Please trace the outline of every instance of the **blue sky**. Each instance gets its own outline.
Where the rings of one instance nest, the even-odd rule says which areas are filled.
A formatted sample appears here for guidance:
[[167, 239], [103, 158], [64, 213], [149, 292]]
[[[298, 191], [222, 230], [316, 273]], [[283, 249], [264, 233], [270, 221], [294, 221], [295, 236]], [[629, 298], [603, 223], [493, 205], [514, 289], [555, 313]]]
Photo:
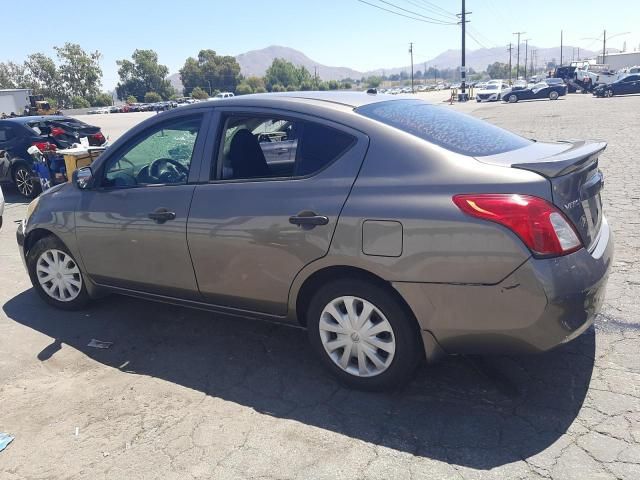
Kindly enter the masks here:
[[[106, 90], [113, 88], [117, 81], [116, 59], [129, 57], [135, 48], [151, 48], [158, 52], [161, 61], [175, 73], [189, 56], [195, 56], [201, 48], [211, 48], [222, 54], [234, 55], [275, 44], [299, 49], [319, 63], [336, 66], [346, 66], [360, 70], [408, 65], [408, 42], [414, 42], [415, 62], [423, 62], [450, 48], [460, 48], [460, 28], [453, 25], [438, 25], [407, 19], [375, 8], [355, 0], [288, 0], [284, 1], [246, 0], [186, 0], [166, 2], [159, 0], [108, 0], [100, 2], [85, 2], [58, 0], [35, 22], [53, 25], [51, 31], [42, 26], [33, 29], [33, 8], [23, 1], [0, 0], [4, 20], [0, 45], [0, 61], [22, 61], [31, 52], [39, 51], [54, 56], [52, 47], [68, 41], [81, 44], [86, 50], [102, 51], [103, 84]], [[520, 1], [496, 0], [467, 0], [467, 10], [472, 12], [469, 32], [485, 47], [504, 46], [515, 39], [511, 32], [526, 31], [531, 44], [540, 47], [559, 46], [559, 29], [564, 29], [565, 44], [594, 49], [602, 48], [602, 41], [581, 39], [588, 37], [601, 37], [604, 28], [612, 35], [622, 32], [632, 32], [611, 40], [606, 46], [620, 48], [626, 39], [628, 50], [640, 47], [640, 26], [628, 0], [608, 0], [606, 8], [596, 8], [603, 1], [553, 0]], [[449, 21], [446, 12], [459, 12], [461, 1], [451, 0], [366, 0], [391, 10], [390, 3], [424, 16]], [[481, 46], [468, 36], [467, 49], [475, 49]]]

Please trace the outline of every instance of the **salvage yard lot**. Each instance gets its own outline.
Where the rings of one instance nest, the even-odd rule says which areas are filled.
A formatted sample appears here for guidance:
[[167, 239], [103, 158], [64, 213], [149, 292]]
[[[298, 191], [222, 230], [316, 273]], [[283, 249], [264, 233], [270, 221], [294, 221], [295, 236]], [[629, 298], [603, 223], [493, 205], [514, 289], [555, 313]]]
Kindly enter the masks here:
[[[616, 253], [602, 314], [592, 329], [573, 342], [543, 356], [451, 357], [436, 365], [422, 367], [415, 382], [400, 393], [370, 394], [343, 389], [325, 373], [308, 349], [304, 331], [115, 296], [104, 299], [84, 312], [65, 313], [45, 307], [31, 288], [16, 248], [13, 221], [23, 218], [27, 206], [9, 188], [0, 242], [0, 394], [2, 409], [0, 429], [17, 437], [0, 456], [0, 478], [10, 480], [38, 478], [120, 479], [261, 478], [267, 479], [366, 478], [392, 479], [465, 478], [640, 479], [640, 195], [640, 128], [637, 117], [640, 96], [596, 99], [586, 95], [572, 95], [556, 101], [457, 105], [452, 106], [528, 137], [548, 140], [580, 138], [605, 139], [610, 145], [599, 161], [605, 176], [604, 206], [615, 236]], [[114, 139], [149, 114], [132, 113], [83, 118]], [[92, 338], [114, 342], [111, 348], [100, 351], [86, 346]], [[440, 93], [424, 95], [431, 100], [442, 97]]]

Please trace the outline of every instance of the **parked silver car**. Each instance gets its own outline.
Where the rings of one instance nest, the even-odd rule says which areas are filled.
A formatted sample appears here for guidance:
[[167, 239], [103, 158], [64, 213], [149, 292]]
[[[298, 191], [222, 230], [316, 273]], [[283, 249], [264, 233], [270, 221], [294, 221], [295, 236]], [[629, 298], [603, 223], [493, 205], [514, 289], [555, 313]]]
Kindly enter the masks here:
[[199, 104], [162, 113], [138, 125], [113, 144], [91, 166], [75, 172], [73, 183], [54, 187], [32, 202], [16, 236], [35, 290], [51, 305], [66, 309], [79, 308], [100, 294], [117, 293], [306, 327], [312, 347], [331, 371], [350, 386], [368, 389], [390, 388], [408, 381], [421, 359], [434, 360], [444, 353], [541, 352], [568, 341], [588, 329], [600, 307], [614, 247], [599, 195], [604, 182], [597, 163], [605, 143], [573, 142], [547, 143], [531, 141], [443, 106], [434, 106], [417, 99], [372, 94], [295, 92], [244, 96]]

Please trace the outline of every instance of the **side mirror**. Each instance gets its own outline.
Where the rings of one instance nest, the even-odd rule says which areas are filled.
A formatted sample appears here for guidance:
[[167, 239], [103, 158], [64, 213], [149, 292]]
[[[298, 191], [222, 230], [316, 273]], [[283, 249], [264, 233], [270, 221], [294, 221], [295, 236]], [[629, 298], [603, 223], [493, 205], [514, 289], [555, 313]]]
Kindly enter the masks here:
[[73, 184], [79, 189], [83, 190], [85, 189], [89, 189], [91, 186], [93, 178], [93, 173], [91, 167], [87, 166], [88, 167], [83, 167], [74, 171], [72, 177]]

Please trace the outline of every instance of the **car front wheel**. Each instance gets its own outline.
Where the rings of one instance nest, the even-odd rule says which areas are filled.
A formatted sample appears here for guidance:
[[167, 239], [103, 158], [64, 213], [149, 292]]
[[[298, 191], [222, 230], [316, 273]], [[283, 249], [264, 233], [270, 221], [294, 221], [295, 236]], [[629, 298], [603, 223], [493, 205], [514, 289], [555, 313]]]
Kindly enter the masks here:
[[512, 94], [508, 96], [507, 99], [509, 103], [515, 103], [519, 100], [518, 99], [517, 95], [513, 94]]
[[609, 98], [614, 96], [614, 93], [612, 89], [607, 89], [605, 92], [605, 96]]
[[551, 91], [549, 94], [549, 99], [552, 100], [557, 100], [559, 96], [558, 92], [554, 91]]
[[386, 390], [399, 387], [411, 380], [418, 364], [423, 357], [422, 342], [416, 321], [403, 307], [391, 292], [377, 284], [355, 279], [341, 279], [321, 287], [311, 300], [307, 314], [307, 328], [310, 341], [325, 366], [343, 383], [350, 387], [366, 390]]
[[37, 241], [29, 251], [27, 257], [27, 265], [31, 281], [36, 291], [46, 302], [55, 307], [66, 310], [74, 310], [84, 307], [90, 299], [87, 292], [83, 275], [75, 259], [63, 243], [55, 237], [49, 236]]

